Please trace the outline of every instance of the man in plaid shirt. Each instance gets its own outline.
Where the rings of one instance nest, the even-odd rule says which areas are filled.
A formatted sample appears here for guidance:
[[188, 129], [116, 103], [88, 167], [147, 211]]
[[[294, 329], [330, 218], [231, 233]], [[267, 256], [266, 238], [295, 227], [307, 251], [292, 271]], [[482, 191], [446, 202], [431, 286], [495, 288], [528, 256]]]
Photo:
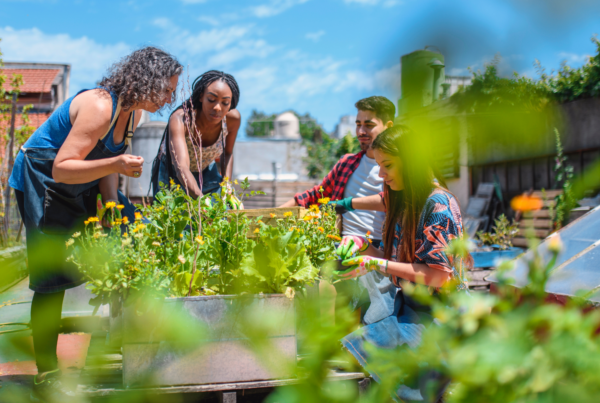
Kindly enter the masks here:
[[364, 206], [353, 205], [352, 198], [364, 197], [380, 194], [382, 190], [382, 181], [378, 176], [379, 168], [375, 162], [373, 152], [369, 147], [377, 136], [387, 128], [393, 125], [395, 110], [394, 104], [385, 97], [376, 96], [359, 100], [355, 105], [358, 110], [356, 121], [356, 134], [360, 144], [361, 150], [358, 154], [345, 154], [325, 177], [322, 183], [302, 193], [296, 194], [294, 198], [285, 203], [281, 207], [299, 206], [308, 207], [313, 204], [317, 204], [319, 198], [328, 198], [334, 201], [341, 201], [340, 203], [347, 212], [344, 216], [342, 235], [364, 235], [370, 231], [376, 240], [381, 240], [381, 226], [385, 214], [368, 211], [354, 212]]
[[[342, 157], [325, 177], [322, 183], [302, 193], [298, 193], [281, 207], [301, 206], [306, 207], [318, 203], [319, 198], [328, 198], [337, 202], [336, 211], [343, 211], [342, 236], [354, 235], [364, 237], [370, 231], [375, 247], [379, 246], [382, 238], [382, 228], [385, 217], [385, 212], [372, 211], [372, 206], [359, 204], [378, 196], [382, 191], [383, 180], [379, 176], [379, 169], [370, 146], [376, 137], [387, 128], [393, 125], [395, 110], [394, 104], [385, 97], [375, 96], [359, 100], [355, 105], [358, 110], [356, 121], [356, 134], [362, 150], [356, 154], [348, 154]], [[324, 280], [320, 284], [320, 292], [323, 297], [328, 295], [333, 299], [337, 295], [335, 306], [332, 299], [329, 309], [349, 302], [351, 309], [360, 309], [361, 319], [365, 323], [379, 320], [389, 314], [389, 309], [394, 303], [392, 293], [381, 291], [393, 288], [388, 278], [374, 272], [355, 280], [338, 282], [335, 286], [327, 284]], [[373, 197], [365, 199], [366, 195]]]

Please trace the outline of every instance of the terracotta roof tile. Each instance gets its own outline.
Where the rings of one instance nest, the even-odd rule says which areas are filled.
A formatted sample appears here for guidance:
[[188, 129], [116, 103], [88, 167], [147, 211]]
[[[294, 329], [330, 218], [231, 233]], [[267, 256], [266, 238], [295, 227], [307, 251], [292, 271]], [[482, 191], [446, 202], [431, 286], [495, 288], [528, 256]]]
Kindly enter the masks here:
[[22, 74], [24, 84], [21, 88], [22, 92], [36, 93], [43, 92], [50, 92], [53, 81], [60, 72], [60, 69], [18, 69], [4, 68], [3, 73], [7, 76], [3, 86], [6, 91], [11, 89], [10, 83], [13, 74]]

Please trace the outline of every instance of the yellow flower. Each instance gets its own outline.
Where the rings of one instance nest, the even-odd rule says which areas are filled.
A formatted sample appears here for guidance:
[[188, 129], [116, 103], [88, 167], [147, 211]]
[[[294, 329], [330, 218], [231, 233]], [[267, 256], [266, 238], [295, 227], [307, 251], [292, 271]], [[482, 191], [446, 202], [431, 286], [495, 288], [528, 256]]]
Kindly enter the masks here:
[[290, 217], [294, 214], [290, 211], [286, 212], [282, 215], [287, 218], [288, 217]]
[[140, 230], [145, 229], [146, 227], [146, 225], [141, 223], [136, 227]]
[[114, 201], [110, 201], [106, 203], [105, 207], [108, 209], [108, 208], [112, 208], [116, 207], [116, 203]]
[[157, 211], [162, 211], [164, 208], [164, 206], [160, 206], [156, 208], [155, 211], [159, 212]]
[[276, 216], [276, 214], [272, 213], [270, 213], [270, 217], [273, 218], [277, 217]]
[[128, 218], [129, 217], [125, 216], [122, 219], [122, 223], [124, 224], [128, 224], [129, 222]]
[[180, 233], [180, 238], [183, 238], [183, 233]]
[[170, 185], [172, 186], [175, 186], [175, 183], [171, 177], [170, 181]]
[[89, 224], [89, 220], [87, 220], [83, 222], [85, 223], [83, 224], [88, 225]]
[[255, 234], [258, 234], [260, 232], [259, 228], [256, 228], [254, 231]]
[[180, 190], [180, 186], [179, 184], [176, 186], [176, 190]]
[[309, 211], [316, 213], [319, 212], [319, 206], [316, 204], [314, 204], [309, 207]]
[[184, 256], [183, 255], [179, 255], [178, 258], [178, 260], [182, 263], [180, 264], [185, 264], [186, 262], [186, 260]]
[[238, 185], [238, 180], [236, 180], [238, 179], [234, 180], [234, 184], [237, 185]]
[[99, 218], [97, 217], [91, 217], [86, 221], [91, 222], [99, 222]]
[[258, 223], [263, 223], [262, 220], [258, 220]]
[[321, 227], [316, 228], [321, 232], [324, 233], [324, 229], [325, 228]]
[[123, 220], [119, 218], [115, 219], [115, 223], [118, 225], [121, 225], [123, 222]]
[[318, 199], [318, 203], [321, 204], [328, 204], [330, 200], [330, 198], [326, 198], [328, 197], [324, 198]]
[[115, 207], [119, 210], [122, 210], [125, 206], [121, 204], [120, 204]]
[[201, 236], [197, 236], [196, 235], [195, 240], [198, 244], [202, 245], [204, 244], [203, 237]]
[[72, 235], [73, 238], [77, 238], [77, 237], [81, 236], [81, 232], [77, 232]]
[[311, 215], [307, 215], [302, 219], [305, 221], [309, 221], [313, 219], [314, 217]]
[[319, 187], [319, 192], [322, 192], [320, 193], [324, 192], [324, 190], [322, 186]]
[[138, 212], [135, 212], [135, 220], [138, 221], [142, 220], [142, 214]]
[[126, 232], [124, 232], [123, 235], [124, 238], [127, 238], [128, 237], [128, 233]]
[[226, 182], [229, 182], [229, 178], [228, 177], [224, 177], [223, 181], [224, 179], [224, 182], [228, 183]]
[[325, 212], [324, 214], [323, 212], [323, 216], [325, 217], [328, 217], [329, 215], [329, 214]]
[[65, 242], [66, 244], [66, 248], [67, 248], [72, 245], [74, 244], [75, 240], [72, 238], [69, 239], [69, 240]]

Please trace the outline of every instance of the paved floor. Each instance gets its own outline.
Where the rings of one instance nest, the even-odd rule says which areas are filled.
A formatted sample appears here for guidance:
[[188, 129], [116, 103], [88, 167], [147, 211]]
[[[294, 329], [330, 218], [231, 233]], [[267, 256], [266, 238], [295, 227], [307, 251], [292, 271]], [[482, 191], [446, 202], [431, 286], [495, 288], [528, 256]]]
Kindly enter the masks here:
[[[0, 402], [19, 402], [26, 397], [33, 377], [37, 372], [35, 364], [31, 331], [27, 329], [19, 332], [0, 335]], [[30, 319], [30, 304], [33, 293], [28, 287], [28, 279], [26, 279], [0, 294], [0, 323], [28, 323]], [[60, 334], [57, 351], [59, 362], [59, 366], [64, 372], [76, 374], [84, 367], [90, 340], [90, 333], [76, 332], [78, 333]], [[63, 316], [71, 319], [78, 316], [86, 316], [91, 314], [93, 308], [87, 304], [89, 297], [89, 292], [82, 287], [67, 292], [63, 306]], [[2, 326], [0, 331], [22, 329], [24, 326]]]

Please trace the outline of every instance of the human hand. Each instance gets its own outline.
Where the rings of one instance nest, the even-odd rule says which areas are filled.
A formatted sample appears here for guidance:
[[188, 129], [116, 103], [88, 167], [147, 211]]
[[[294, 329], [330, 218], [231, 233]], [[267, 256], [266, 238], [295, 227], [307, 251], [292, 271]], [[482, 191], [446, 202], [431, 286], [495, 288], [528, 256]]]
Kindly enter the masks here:
[[343, 214], [347, 212], [348, 212], [356, 210], [352, 207], [352, 199], [353, 198], [350, 197], [339, 200], [331, 201], [327, 204], [333, 205], [337, 214]]
[[341, 241], [339, 246], [336, 250], [336, 254], [342, 259], [348, 259], [357, 252], [363, 252], [368, 248], [369, 244], [368, 239], [365, 237], [353, 235], [351, 236], [344, 236]]
[[344, 280], [355, 278], [367, 274], [369, 271], [376, 270], [387, 274], [387, 270], [388, 260], [366, 256], [360, 256], [348, 259], [347, 259], [342, 262], [342, 266], [349, 266], [349, 268], [345, 270], [334, 271], [333, 274], [334, 278]]
[[123, 154], [115, 158], [116, 159], [115, 163], [117, 172], [126, 176], [131, 177], [138, 178], [142, 175], [144, 161], [143, 157], [139, 156], [135, 156], [127, 154]]
[[241, 210], [243, 209], [243, 205], [241, 201], [234, 195], [228, 195], [226, 199], [227, 204], [229, 205], [232, 210]]

